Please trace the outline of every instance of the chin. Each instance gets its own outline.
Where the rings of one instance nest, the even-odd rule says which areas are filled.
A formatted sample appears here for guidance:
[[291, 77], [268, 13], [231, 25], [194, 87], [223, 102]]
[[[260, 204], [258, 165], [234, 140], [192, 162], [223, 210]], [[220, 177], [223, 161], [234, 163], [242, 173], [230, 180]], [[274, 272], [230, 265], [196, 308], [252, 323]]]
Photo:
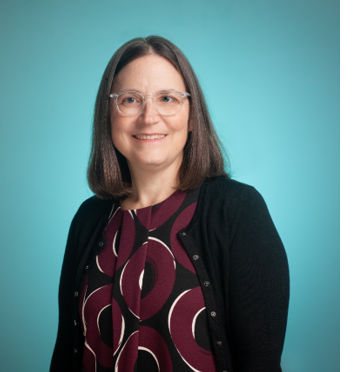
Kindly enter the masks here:
[[178, 158], [171, 159], [160, 157], [147, 157], [143, 159], [138, 159], [138, 163], [136, 164], [140, 164], [143, 167], [147, 167], [153, 169], [153, 170], [163, 168], [175, 166], [175, 164], [180, 164], [182, 160], [182, 158], [178, 159]]
[[146, 160], [141, 162], [142, 165], [144, 166], [156, 168], [157, 167], [165, 167], [167, 163], [169, 165], [172, 163], [168, 163], [162, 160], [156, 160], [158, 159], [153, 160], [147, 159]]

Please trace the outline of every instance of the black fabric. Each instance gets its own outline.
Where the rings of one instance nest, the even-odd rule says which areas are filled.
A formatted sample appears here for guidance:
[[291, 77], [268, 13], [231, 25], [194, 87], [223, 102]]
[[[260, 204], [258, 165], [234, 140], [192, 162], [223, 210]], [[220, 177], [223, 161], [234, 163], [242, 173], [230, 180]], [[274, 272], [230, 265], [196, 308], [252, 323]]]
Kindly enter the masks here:
[[[177, 234], [187, 251], [197, 272], [204, 296], [216, 361], [220, 372], [281, 372], [280, 362], [286, 329], [289, 295], [289, 276], [287, 259], [285, 251], [262, 196], [252, 187], [225, 177], [210, 178], [201, 185], [197, 208], [193, 218], [188, 227]], [[51, 372], [80, 371], [83, 349], [83, 339], [78, 322], [78, 302], [82, 281], [95, 256], [105, 245], [102, 232], [114, 207], [118, 202], [92, 197], [83, 203], [73, 219], [70, 230], [61, 275], [59, 297], [59, 328], [50, 369]]]

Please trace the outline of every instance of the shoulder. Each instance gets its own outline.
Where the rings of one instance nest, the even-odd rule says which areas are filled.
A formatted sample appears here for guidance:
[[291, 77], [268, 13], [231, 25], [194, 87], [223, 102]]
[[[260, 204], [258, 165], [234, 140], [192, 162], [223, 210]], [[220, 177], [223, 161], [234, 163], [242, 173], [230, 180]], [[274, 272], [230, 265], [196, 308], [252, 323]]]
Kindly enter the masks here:
[[219, 225], [219, 228], [226, 229], [228, 240], [231, 242], [242, 242], [239, 244], [248, 244], [251, 250], [255, 246], [260, 247], [264, 246], [270, 241], [273, 247], [280, 249], [282, 248], [282, 244], [265, 201], [261, 194], [252, 186], [227, 178], [218, 178], [209, 181], [206, 186], [206, 196], [205, 201], [201, 207], [201, 219], [210, 221], [211, 226]]
[[76, 214], [80, 216], [81, 217], [87, 217], [104, 213], [105, 212], [112, 207], [115, 202], [113, 199], [101, 199], [96, 196], [92, 196], [83, 202], [80, 206]]
[[241, 193], [244, 192], [249, 189], [253, 188], [253, 187], [249, 185], [230, 178], [226, 176], [220, 176], [216, 177], [213, 177], [208, 179], [203, 183], [203, 187], [207, 190], [211, 192], [219, 191], [224, 192], [237, 192]]
[[96, 196], [92, 196], [83, 202], [78, 209], [73, 219], [72, 223], [75, 229], [80, 229], [85, 225], [87, 229], [93, 227], [105, 218], [107, 219], [111, 212], [115, 204], [115, 201], [111, 199], [101, 199]]
[[264, 202], [261, 194], [252, 186], [223, 176], [221, 177], [217, 177], [206, 180], [202, 186], [203, 190], [203, 196], [205, 196], [206, 202], [223, 205], [230, 209], [230, 206], [236, 207], [243, 206], [247, 204]]
[[260, 219], [264, 216], [268, 216], [268, 208], [262, 196], [253, 186], [225, 177], [217, 177], [206, 180], [203, 184], [200, 191], [198, 203], [198, 208], [197, 218], [216, 221], [215, 223], [223, 224], [229, 228], [235, 228], [242, 223], [243, 220], [248, 221], [254, 219]]

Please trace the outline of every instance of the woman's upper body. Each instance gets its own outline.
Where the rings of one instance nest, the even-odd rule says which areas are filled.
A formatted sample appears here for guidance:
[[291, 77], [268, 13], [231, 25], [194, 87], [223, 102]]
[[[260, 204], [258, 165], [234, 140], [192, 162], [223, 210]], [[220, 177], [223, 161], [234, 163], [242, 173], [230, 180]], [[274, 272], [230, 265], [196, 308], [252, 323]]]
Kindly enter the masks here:
[[[188, 227], [178, 232], [178, 236], [187, 252], [196, 270], [202, 289], [209, 319], [209, 328], [214, 348], [214, 353], [219, 371], [254, 371], [277, 372], [281, 371], [280, 363], [286, 327], [289, 295], [289, 283], [287, 257], [281, 241], [262, 197], [253, 187], [231, 180], [226, 177], [217, 177], [206, 180], [200, 188], [197, 208]], [[59, 330], [50, 371], [60, 371], [81, 370], [83, 350], [83, 336], [79, 325], [78, 302], [84, 276], [96, 257], [106, 245], [102, 233], [114, 208], [119, 201], [103, 200], [93, 197], [82, 204], [72, 222], [65, 254], [61, 277], [59, 299]]]
[[89, 185], [96, 195], [83, 203], [73, 220], [68, 239], [60, 281], [59, 306], [59, 330], [50, 371], [81, 370], [84, 341], [79, 325], [78, 302], [86, 273], [106, 244], [103, 233], [109, 217], [117, 205], [125, 210], [142, 208], [160, 203], [178, 190], [184, 192], [199, 191], [199, 198], [193, 218], [187, 227], [178, 232], [178, 236], [195, 269], [202, 289], [209, 320], [208, 324], [218, 371], [265, 372], [278, 372], [286, 327], [289, 290], [287, 260], [283, 246], [260, 194], [251, 187], [229, 179], [224, 169], [224, 162], [219, 141], [212, 124], [200, 86], [190, 64], [180, 50], [167, 40], [159, 37], [149, 37], [145, 39], [134, 39], [119, 48], [110, 61], [103, 75], [96, 101], [91, 154], [88, 172]]

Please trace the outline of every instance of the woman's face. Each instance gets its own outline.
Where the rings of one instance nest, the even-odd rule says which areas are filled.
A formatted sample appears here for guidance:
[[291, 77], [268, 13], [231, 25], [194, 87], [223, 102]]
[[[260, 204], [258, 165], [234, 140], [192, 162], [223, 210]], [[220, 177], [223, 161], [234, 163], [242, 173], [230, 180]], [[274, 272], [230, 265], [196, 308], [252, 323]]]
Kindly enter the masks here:
[[[189, 99], [184, 98], [183, 104], [179, 112], [174, 116], [161, 116], [156, 110], [150, 97], [146, 97], [146, 104], [142, 113], [131, 117], [121, 115], [116, 108], [115, 100], [111, 98], [110, 112], [112, 140], [117, 149], [127, 160], [131, 173], [135, 169], [150, 170], [154, 171], [170, 169], [177, 172], [182, 161], [183, 155], [183, 149], [187, 139], [189, 127]], [[136, 91], [146, 95], [151, 95], [164, 90], [175, 90], [181, 92], [186, 92], [185, 85], [182, 76], [169, 61], [157, 55], [147, 55], [134, 60], [124, 67], [115, 77], [111, 93], [116, 93], [122, 91]]]

